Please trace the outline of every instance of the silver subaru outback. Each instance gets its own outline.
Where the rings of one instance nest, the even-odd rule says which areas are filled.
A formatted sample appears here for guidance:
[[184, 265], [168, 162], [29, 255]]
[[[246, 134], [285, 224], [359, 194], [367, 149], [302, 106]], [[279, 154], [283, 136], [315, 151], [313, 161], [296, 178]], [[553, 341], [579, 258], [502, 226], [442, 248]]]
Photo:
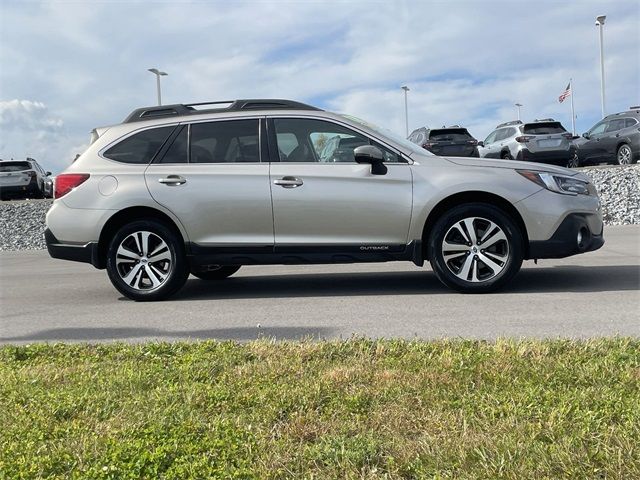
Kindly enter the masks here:
[[93, 130], [91, 146], [55, 180], [55, 200], [47, 215], [46, 243], [51, 257], [92, 263], [96, 268], [106, 269], [112, 284], [124, 295], [135, 300], [162, 300], [180, 290], [190, 274], [202, 280], [219, 281], [237, 272], [242, 265], [410, 261], [421, 267], [427, 259], [439, 279], [447, 286], [462, 292], [490, 292], [505, 286], [519, 270], [523, 260], [562, 257], [599, 249], [604, 243], [600, 202], [593, 186], [585, 175], [563, 168], [523, 162], [435, 156], [419, 146], [364, 121], [288, 100], [240, 100], [207, 104], [171, 105], [136, 109], [120, 124]]

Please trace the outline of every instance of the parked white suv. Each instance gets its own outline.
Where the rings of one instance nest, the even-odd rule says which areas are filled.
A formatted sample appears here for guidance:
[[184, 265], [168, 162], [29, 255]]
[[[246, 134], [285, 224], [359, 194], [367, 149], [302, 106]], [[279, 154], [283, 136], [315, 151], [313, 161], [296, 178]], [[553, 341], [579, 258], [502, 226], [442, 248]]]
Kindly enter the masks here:
[[212, 104], [174, 105], [136, 109], [122, 124], [94, 130], [92, 145], [55, 180], [55, 200], [47, 216], [46, 242], [52, 257], [88, 262], [99, 268], [106, 268], [113, 285], [124, 295], [135, 300], [164, 300], [182, 287], [190, 273], [204, 280], [219, 280], [234, 274], [242, 265], [411, 261], [420, 266], [428, 259], [441, 282], [462, 292], [488, 292], [502, 287], [517, 273], [524, 259], [562, 257], [597, 249], [604, 243], [600, 201], [587, 176], [566, 169], [545, 165], [497, 160], [439, 157], [402, 138], [357, 119], [286, 100], [239, 100]]

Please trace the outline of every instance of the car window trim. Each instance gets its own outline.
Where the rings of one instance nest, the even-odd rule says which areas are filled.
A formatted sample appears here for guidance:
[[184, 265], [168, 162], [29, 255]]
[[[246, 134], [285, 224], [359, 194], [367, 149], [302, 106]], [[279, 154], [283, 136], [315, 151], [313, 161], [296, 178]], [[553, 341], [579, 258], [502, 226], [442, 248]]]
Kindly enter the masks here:
[[[172, 123], [156, 125], [151, 125], [127, 132], [128, 133], [122, 135], [105, 146], [98, 151], [97, 155], [103, 160], [114, 163], [118, 165], [141, 165], [148, 166], [154, 163], [155, 159], [162, 150], [175, 131], [182, 123], [180, 122], [172, 122]], [[144, 131], [161, 128], [165, 128], [168, 127], [174, 127], [174, 130], [168, 136], [162, 145], [148, 163], [134, 163], [122, 162], [105, 157], [104, 154], [109, 149], [132, 136]]]
[[385, 164], [394, 165], [409, 165], [413, 163], [410, 159], [396, 148], [392, 147], [388, 143], [361, 130], [345, 122], [341, 122], [332, 118], [319, 117], [310, 115], [286, 115], [270, 115], [266, 117], [267, 125], [267, 132], [269, 143], [269, 157], [270, 163], [284, 163], [292, 165], [307, 165], [311, 164], [318, 165], [353, 165], [358, 163], [356, 162], [281, 162], [277, 147], [277, 140], [274, 119], [300, 119], [321, 121], [337, 125], [351, 130], [363, 136], [369, 140], [378, 143], [397, 155], [403, 161], [397, 162], [384, 162]]

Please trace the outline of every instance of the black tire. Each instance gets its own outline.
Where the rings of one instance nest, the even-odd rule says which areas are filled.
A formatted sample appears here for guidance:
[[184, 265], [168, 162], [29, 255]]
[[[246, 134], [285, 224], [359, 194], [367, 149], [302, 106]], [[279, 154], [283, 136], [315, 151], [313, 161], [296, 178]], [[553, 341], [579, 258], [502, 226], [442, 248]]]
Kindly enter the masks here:
[[569, 168], [576, 168], [580, 167], [580, 163], [579, 158], [577, 154], [576, 153], [573, 157], [568, 160], [566, 167]]
[[223, 279], [227, 278], [237, 272], [241, 267], [240, 265], [232, 265], [228, 266], [220, 266], [214, 269], [203, 271], [192, 271], [191, 274], [199, 279], [207, 281], [223, 280]]
[[508, 160], [513, 160], [513, 158], [509, 152], [502, 152], [501, 157], [501, 159]]
[[[110, 280], [116, 289], [125, 296], [136, 301], [153, 301], [164, 300], [177, 292], [185, 283], [189, 274], [189, 270], [185, 252], [184, 243], [180, 235], [167, 225], [155, 219], [146, 219], [134, 221], [125, 225], [119, 229], [110, 242], [107, 254], [106, 268]], [[147, 252], [134, 252], [136, 244], [139, 240], [143, 244], [141, 235], [148, 231]], [[132, 253], [136, 254], [145, 253], [139, 261], [132, 260], [127, 256]], [[136, 273], [131, 280], [138, 288], [125, 281], [126, 273]], [[119, 255], [118, 250], [121, 245], [128, 251], [127, 255]], [[147, 284], [153, 281], [151, 274], [161, 283], [157, 286]], [[167, 256], [166, 260], [152, 261], [154, 257], [162, 256]], [[150, 255], [155, 249], [158, 253]], [[132, 272], [135, 268], [139, 268], [137, 272]]]
[[633, 157], [633, 153], [630, 146], [626, 143], [622, 143], [618, 148], [616, 152], [615, 164], [624, 166], [634, 164]]
[[[455, 207], [438, 219], [432, 229], [428, 242], [430, 261], [432, 268], [441, 282], [451, 288], [464, 293], [484, 293], [498, 290], [508, 283], [520, 270], [524, 255], [523, 236], [516, 223], [500, 209], [488, 204], [465, 204]], [[485, 251], [479, 243], [457, 243], [455, 236], [466, 229], [466, 225], [460, 229], [461, 223], [466, 219], [473, 219], [474, 235], [482, 238], [488, 235], [483, 244], [489, 244], [491, 239], [504, 236], [504, 240], [499, 240]], [[460, 248], [449, 250], [451, 257], [445, 259], [443, 249], [446, 236], [449, 247], [454, 244]], [[502, 269], [497, 274], [488, 264], [483, 263], [483, 258]], [[460, 236], [462, 242], [469, 242], [468, 233], [466, 239]], [[464, 268], [470, 262], [467, 276]], [[453, 273], [458, 267], [459, 263], [458, 273]], [[497, 260], [504, 257], [504, 261]], [[489, 276], [490, 271], [495, 273]], [[500, 235], [500, 229], [504, 235]], [[494, 226], [490, 226], [492, 221]]]

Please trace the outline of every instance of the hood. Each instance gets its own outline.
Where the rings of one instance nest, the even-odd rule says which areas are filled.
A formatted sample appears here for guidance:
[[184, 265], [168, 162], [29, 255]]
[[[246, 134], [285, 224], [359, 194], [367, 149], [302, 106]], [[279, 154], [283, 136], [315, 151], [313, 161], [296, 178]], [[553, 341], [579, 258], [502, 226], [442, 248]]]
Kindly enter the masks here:
[[444, 157], [448, 161], [454, 164], [464, 166], [497, 168], [514, 169], [522, 169], [559, 174], [569, 176], [575, 176], [578, 172], [567, 168], [550, 165], [531, 162], [482, 158], [450, 157]]

